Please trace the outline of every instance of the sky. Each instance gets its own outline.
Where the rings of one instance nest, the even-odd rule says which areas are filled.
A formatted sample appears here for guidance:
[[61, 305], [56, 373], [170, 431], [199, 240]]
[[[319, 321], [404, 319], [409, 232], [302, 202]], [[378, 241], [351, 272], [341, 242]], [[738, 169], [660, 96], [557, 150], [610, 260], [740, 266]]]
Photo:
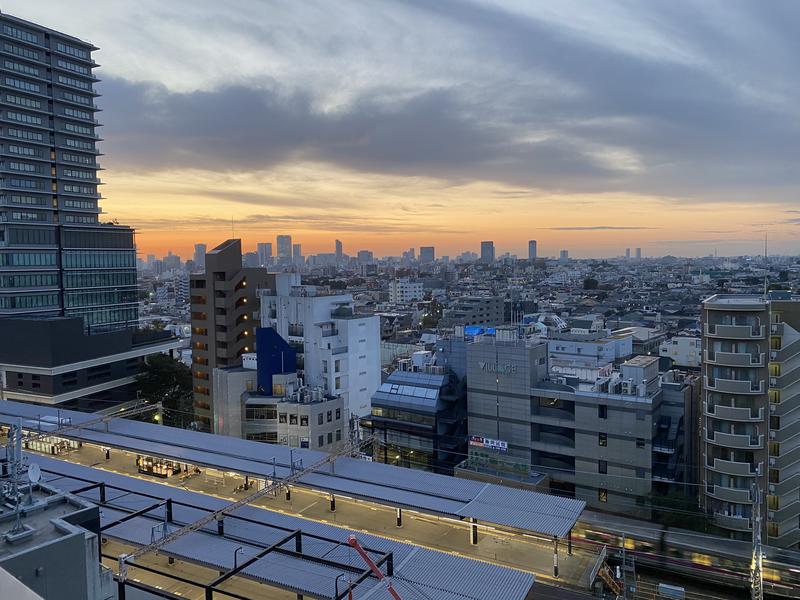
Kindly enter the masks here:
[[540, 255], [615, 256], [640, 246], [646, 256], [762, 253], [765, 231], [773, 253], [800, 254], [800, 76], [800, 2], [709, 0], [659, 2], [571, 0], [324, 0], [169, 0], [5, 0], [2, 11], [94, 42], [99, 78], [105, 216], [136, 227], [140, 254], [163, 254], [170, 249], [188, 258], [196, 241], [215, 245], [234, 235], [243, 239], [246, 251], [285, 232], [303, 244], [303, 253], [333, 252], [333, 239], [343, 240], [347, 254], [370, 248], [378, 255], [395, 255], [412, 246], [435, 245], [439, 255], [479, 250], [480, 240], [494, 239], [496, 251], [526, 255], [528, 239], [538, 239]]

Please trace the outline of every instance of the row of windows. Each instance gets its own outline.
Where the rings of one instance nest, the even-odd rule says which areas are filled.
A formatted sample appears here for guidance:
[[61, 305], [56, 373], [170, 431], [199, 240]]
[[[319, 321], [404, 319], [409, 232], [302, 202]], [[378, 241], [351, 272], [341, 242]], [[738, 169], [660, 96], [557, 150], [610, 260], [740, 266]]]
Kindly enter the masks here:
[[7, 309], [28, 309], [54, 307], [59, 307], [59, 295], [56, 293], [48, 293], [44, 294], [32, 294], [13, 296], [4, 296], [0, 295], [0, 308]]
[[85, 90], [91, 90], [91, 86], [88, 82], [80, 80], [70, 77], [58, 75], [57, 79], [59, 83], [70, 86]]
[[5, 77], [5, 84], [12, 87], [30, 92], [41, 93], [41, 86], [37, 84], [31, 82], [10, 77]]
[[90, 75], [90, 69], [84, 66], [80, 65], [70, 62], [59, 59], [57, 62], [58, 67], [62, 68], [81, 74], [86, 75]]
[[263, 407], [246, 407], [245, 419], [249, 421], [252, 420], [273, 420], [277, 419], [277, 410], [275, 406], [265, 406]]
[[91, 106], [92, 102], [91, 98], [87, 97], [77, 94], [69, 92], [65, 92], [61, 95], [65, 100], [89, 106]]
[[8, 274], [0, 275], [0, 288], [23, 288], [46, 287], [58, 285], [58, 275], [53, 273], [28, 273], [26, 274]]
[[13, 178], [7, 180], [9, 186], [24, 189], [44, 189], [42, 182], [32, 180]]
[[98, 306], [137, 302], [137, 293], [135, 289], [125, 289], [123, 290], [87, 291], [69, 291], [65, 292], [65, 307], [72, 308], [90, 306]]
[[19, 161], [8, 161], [8, 169], [16, 171], [29, 172], [34, 173], [39, 172], [39, 168], [34, 164], [18, 162]]
[[35, 60], [39, 60], [40, 56], [38, 52], [27, 48], [14, 45], [6, 42], [3, 46], [4, 51], [26, 58]]
[[28, 75], [39, 76], [39, 69], [22, 63], [19, 63], [15, 61], [5, 60], [4, 63], [5, 68], [19, 72]]
[[93, 224], [98, 222], [97, 217], [92, 215], [65, 215], [63, 218], [65, 223], [82, 224]]
[[66, 272], [64, 275], [64, 284], [66, 288], [108, 287], [117, 286], [136, 286], [137, 280], [135, 271], [95, 271], [93, 272]]
[[9, 212], [11, 220], [16, 221], [33, 221], [42, 222], [47, 220], [47, 213], [24, 211], [14, 211], [10, 213]]
[[101, 252], [91, 251], [70, 251], [65, 253], [63, 263], [65, 268], [102, 268], [131, 267], [135, 267], [135, 255], [134, 251], [105, 251]]
[[88, 326], [93, 327], [113, 323], [136, 323], [138, 320], [138, 309], [134, 307], [126, 308], [115, 308], [88, 310], [73, 309], [65, 311], [67, 316], [82, 316], [85, 322]]
[[94, 165], [95, 163], [93, 157], [84, 155], [79, 155], [67, 153], [62, 153], [62, 158], [66, 161], [73, 162], [90, 165]]
[[7, 117], [8, 119], [23, 123], [37, 125], [42, 125], [43, 121], [41, 117], [13, 111], [7, 111]]
[[35, 148], [24, 146], [20, 146], [15, 144], [11, 144], [5, 149], [8, 153], [20, 155], [25, 156], [39, 156], [39, 151]]
[[64, 114], [70, 117], [86, 119], [88, 120], [92, 118], [92, 116], [89, 112], [77, 109], [71, 108], [64, 108]]
[[37, 44], [39, 43], [39, 39], [38, 35], [16, 27], [9, 25], [3, 24], [3, 33], [21, 40], [28, 42]]
[[63, 175], [67, 177], [79, 178], [84, 179], [95, 179], [96, 177], [95, 172], [78, 170], [66, 168], [63, 171]]
[[56, 252], [9, 252], [0, 254], [0, 266], [37, 266], [55, 267], [57, 263]]
[[[9, 237], [12, 244], [39, 245], [54, 245], [56, 242], [56, 235], [55, 230], [47, 228], [35, 227], [28, 228], [20, 227], [10, 229]], [[38, 214], [46, 215], [44, 213], [33, 213]]]
[[[95, 209], [97, 205], [96, 201], [67, 199], [63, 201], [64, 208], [85, 209]], [[67, 187], [73, 188], [79, 186], [65, 186], [65, 191]], [[88, 188], [81, 188], [84, 189], [90, 189]]]
[[41, 109], [42, 105], [41, 101], [34, 99], [10, 94], [6, 94], [5, 97], [6, 102], [18, 105], [35, 109]]
[[[128, 229], [119, 229], [121, 230], [99, 231], [95, 230], [89, 231], [64, 231], [62, 240], [64, 248], [120, 248], [134, 250], [133, 232]], [[128, 264], [119, 266], [130, 266]]]
[[93, 135], [93, 131], [91, 127], [84, 126], [71, 123], [64, 123], [64, 129], [71, 132], [89, 135]]
[[14, 128], [7, 128], [7, 135], [11, 137], [15, 137], [19, 139], [22, 139], [35, 141], [42, 142], [44, 138], [42, 133], [16, 129]]
[[92, 151], [95, 151], [95, 147], [93, 142], [91, 142], [69, 138], [65, 138], [64, 142], [67, 147], [75, 148]]
[[[318, 447], [322, 447], [325, 443], [325, 437], [322, 435], [318, 435]], [[327, 435], [327, 444], [333, 444], [333, 433], [329, 432]], [[341, 430], [336, 430], [336, 442], [341, 441]]]
[[85, 50], [68, 45], [59, 42], [55, 45], [58, 51], [69, 55], [88, 60], [90, 54]]
[[96, 188], [89, 186], [80, 185], [72, 184], [64, 184], [63, 188], [65, 192], [70, 193], [89, 194], [93, 195], [96, 194]]
[[46, 202], [46, 198], [33, 196], [17, 194], [13, 194], [9, 195], [2, 195], [0, 198], [13, 204], [36, 206], [44, 206]]

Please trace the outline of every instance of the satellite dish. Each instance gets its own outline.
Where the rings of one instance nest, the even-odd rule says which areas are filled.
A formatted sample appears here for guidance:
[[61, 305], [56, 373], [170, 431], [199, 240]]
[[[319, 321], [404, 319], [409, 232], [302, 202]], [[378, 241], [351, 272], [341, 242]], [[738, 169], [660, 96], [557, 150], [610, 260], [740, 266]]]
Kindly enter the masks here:
[[27, 474], [28, 478], [31, 483], [36, 483], [40, 481], [41, 477], [41, 469], [37, 463], [33, 463], [29, 466]]

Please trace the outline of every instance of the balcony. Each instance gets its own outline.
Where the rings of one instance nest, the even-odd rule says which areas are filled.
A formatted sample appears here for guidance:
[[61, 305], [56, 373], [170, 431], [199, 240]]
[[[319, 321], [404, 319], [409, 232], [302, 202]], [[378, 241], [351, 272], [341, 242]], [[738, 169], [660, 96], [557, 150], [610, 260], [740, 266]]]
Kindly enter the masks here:
[[784, 334], [784, 323], [773, 323], [770, 327], [770, 331], [771, 335], [780, 336]]
[[747, 517], [733, 516], [715, 512], [713, 515], [713, 521], [716, 526], [726, 529], [738, 531], [750, 531], [752, 528], [751, 519]]
[[723, 419], [732, 421], [749, 422], [759, 422], [763, 421], [764, 415], [764, 411], [763, 407], [756, 410], [749, 408], [743, 408], [731, 407], [718, 404], [717, 405], [705, 403], [705, 414], [719, 419]]
[[760, 449], [764, 447], [764, 435], [733, 434], [713, 431], [706, 431], [706, 441], [718, 445], [724, 446], [729, 448], [750, 449]]
[[768, 519], [781, 523], [791, 520], [796, 524], [797, 522], [798, 515], [800, 515], [800, 501], [796, 500], [777, 510], [770, 510], [768, 513]]
[[708, 468], [720, 473], [737, 476], [744, 476], [753, 477], [763, 474], [763, 462], [759, 462], [757, 466], [747, 462], [742, 462], [732, 461], [715, 458], [712, 460], [707, 460], [706, 464]]
[[723, 366], [742, 367], [763, 367], [766, 365], [765, 360], [765, 353], [755, 353], [757, 354], [714, 351], [704, 350], [705, 361], [710, 364], [714, 364]]
[[762, 380], [755, 382], [747, 380], [735, 380], [709, 377], [705, 376], [705, 389], [719, 392], [737, 394], [760, 394], [764, 393], [765, 389], [764, 381]]
[[707, 495], [722, 501], [740, 504], [751, 504], [750, 493], [749, 489], [744, 489], [730, 488], [712, 484], [706, 484], [706, 493]]
[[706, 336], [711, 337], [740, 340], [763, 339], [765, 336], [765, 327], [762, 325], [725, 325], [704, 323], [704, 331]]

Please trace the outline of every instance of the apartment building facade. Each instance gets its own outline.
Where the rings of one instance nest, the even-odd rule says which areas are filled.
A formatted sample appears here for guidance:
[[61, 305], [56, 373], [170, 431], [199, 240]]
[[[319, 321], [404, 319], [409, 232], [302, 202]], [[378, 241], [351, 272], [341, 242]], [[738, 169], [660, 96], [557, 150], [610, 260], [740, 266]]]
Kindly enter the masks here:
[[752, 536], [754, 499], [762, 502], [763, 528], [766, 544], [797, 549], [800, 542], [800, 298], [785, 292], [772, 292], [765, 296], [714, 295], [702, 304], [703, 343], [703, 498], [705, 507], [717, 526], [735, 539], [748, 539]]

